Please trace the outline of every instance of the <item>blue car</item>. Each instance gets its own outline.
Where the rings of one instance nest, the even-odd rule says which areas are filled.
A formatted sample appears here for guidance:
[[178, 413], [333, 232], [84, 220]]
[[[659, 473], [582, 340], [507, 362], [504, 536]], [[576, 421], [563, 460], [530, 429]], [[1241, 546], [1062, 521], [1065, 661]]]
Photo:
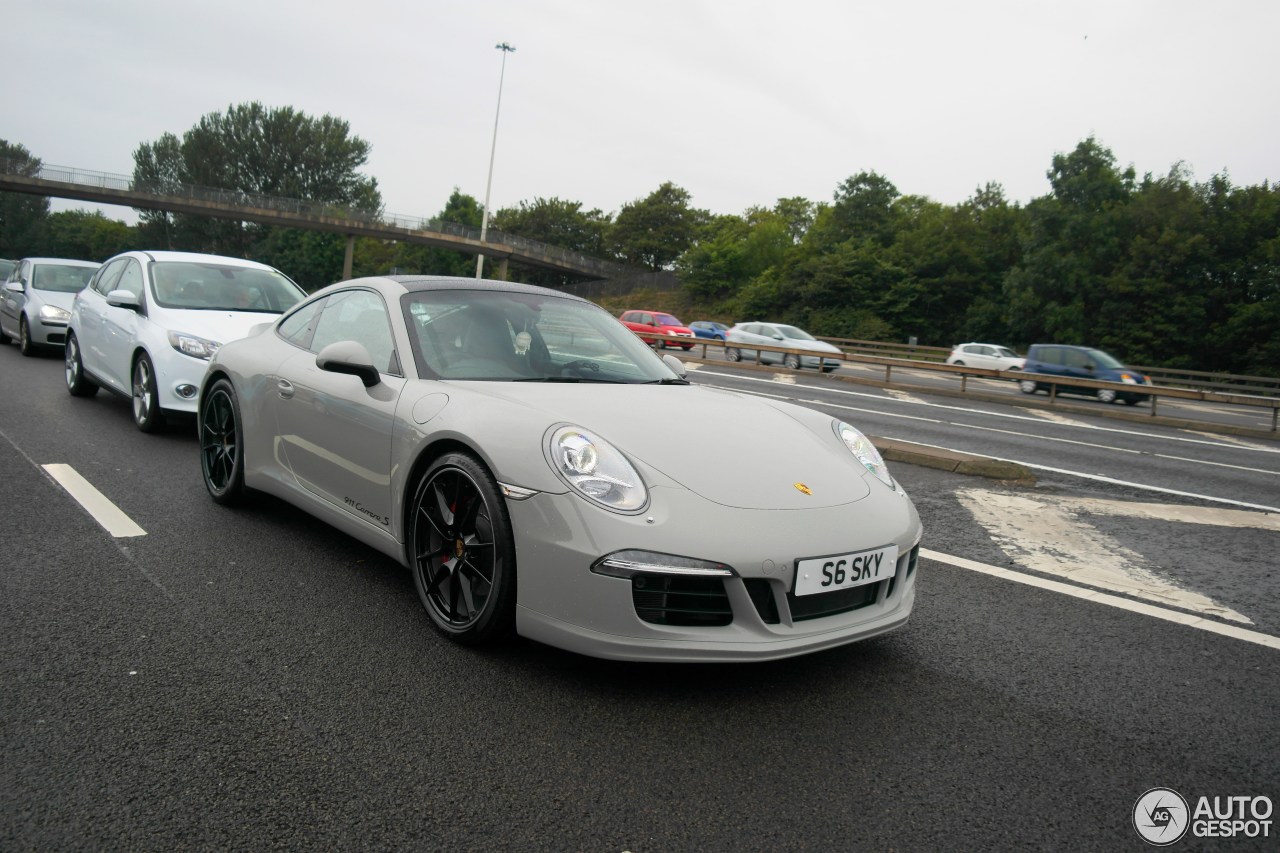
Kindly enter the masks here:
[[[1105, 351], [1082, 346], [1033, 344], [1028, 350], [1023, 370], [1028, 373], [1045, 374], [1064, 380], [1075, 378], [1118, 382], [1135, 386], [1150, 385], [1148, 378], [1139, 372], [1128, 367]], [[1095, 396], [1103, 403], [1123, 402], [1128, 405], [1135, 405], [1149, 398], [1147, 394], [1073, 386], [1068, 382], [1057, 383], [1058, 391]], [[1049, 384], [1029, 379], [1019, 381], [1020, 390], [1027, 395], [1049, 390]]]
[[688, 327], [693, 331], [696, 337], [714, 340], [724, 341], [726, 333], [729, 327], [725, 324], [713, 321], [696, 321], [689, 323]]

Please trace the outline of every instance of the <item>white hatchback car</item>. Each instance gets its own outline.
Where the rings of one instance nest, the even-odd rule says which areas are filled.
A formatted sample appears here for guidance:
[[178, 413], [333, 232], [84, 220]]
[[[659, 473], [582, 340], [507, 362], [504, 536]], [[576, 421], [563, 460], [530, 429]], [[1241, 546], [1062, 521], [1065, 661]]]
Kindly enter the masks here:
[[945, 362], [954, 365], [965, 365], [979, 368], [1001, 370], [1023, 370], [1025, 359], [1010, 349], [1001, 345], [980, 343], [964, 343], [955, 346]]
[[92, 396], [100, 386], [133, 399], [133, 416], [139, 429], [149, 433], [163, 426], [165, 412], [196, 413], [198, 389], [209, 360], [224, 343], [247, 336], [255, 325], [270, 322], [306, 296], [286, 275], [264, 264], [229, 257], [168, 251], [133, 251], [108, 259], [73, 303], [65, 347], [67, 389], [74, 396]]

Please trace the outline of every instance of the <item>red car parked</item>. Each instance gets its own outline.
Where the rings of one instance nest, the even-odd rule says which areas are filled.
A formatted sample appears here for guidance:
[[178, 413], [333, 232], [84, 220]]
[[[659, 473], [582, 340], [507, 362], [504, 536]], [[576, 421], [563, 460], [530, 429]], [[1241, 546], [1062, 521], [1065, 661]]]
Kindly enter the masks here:
[[[693, 348], [695, 335], [693, 331], [682, 324], [680, 320], [669, 314], [647, 310], [628, 310], [619, 315], [621, 322], [648, 343], [660, 349], [670, 346], [678, 346], [685, 350]], [[654, 335], [664, 335], [690, 338], [689, 343], [655, 340]]]

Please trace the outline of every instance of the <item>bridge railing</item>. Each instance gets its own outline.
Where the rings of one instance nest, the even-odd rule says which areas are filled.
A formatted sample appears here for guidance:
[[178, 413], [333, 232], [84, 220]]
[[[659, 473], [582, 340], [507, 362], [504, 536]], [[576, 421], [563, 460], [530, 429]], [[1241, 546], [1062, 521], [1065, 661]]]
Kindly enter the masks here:
[[482, 242], [479, 228], [426, 217], [365, 210], [294, 198], [165, 181], [150, 182], [137, 180], [132, 176], [43, 163], [36, 168], [28, 161], [0, 157], [0, 169], [6, 174], [85, 187], [150, 194], [159, 197], [187, 199], [223, 205], [289, 213], [304, 216], [344, 219], [364, 224], [377, 224], [412, 231], [436, 233], [542, 256], [597, 273], [606, 278], [635, 274], [635, 270], [625, 265], [489, 228]]

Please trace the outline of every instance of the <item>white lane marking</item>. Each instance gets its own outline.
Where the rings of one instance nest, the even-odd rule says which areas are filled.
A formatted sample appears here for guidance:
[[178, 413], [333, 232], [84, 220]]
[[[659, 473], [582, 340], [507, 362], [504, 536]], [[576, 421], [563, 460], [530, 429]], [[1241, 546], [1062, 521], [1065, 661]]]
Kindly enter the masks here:
[[779, 373], [773, 375], [772, 382], [780, 384], [792, 385], [796, 385], [796, 379], [793, 375]]
[[1223, 435], [1193, 430], [1183, 430], [1190, 433], [1212, 439], [1216, 439], [1216, 443], [1226, 443], [1232, 446], [1237, 446], [1247, 448], [1253, 450], [1259, 450], [1267, 452], [1271, 452], [1272, 448], [1249, 441], [1231, 435], [1221, 434]]
[[[1032, 469], [1114, 484], [1137, 489], [1224, 504], [1271, 513], [1280, 513], [1280, 508], [1178, 490], [1122, 480], [1101, 475], [1065, 469], [1001, 457], [983, 455], [987, 458], [1022, 465]], [[970, 452], [936, 445], [926, 444], [909, 439], [883, 436], [890, 439], [953, 452], [968, 453]]]
[[1106, 593], [1017, 572], [921, 548], [920, 557], [998, 578], [1145, 615], [1182, 625], [1280, 650], [1280, 637], [1217, 622], [1189, 614], [1130, 600]]
[[1059, 424], [1092, 429], [1093, 425], [1046, 410], [1036, 409], [1029, 410], [1037, 417]]
[[926, 401], [920, 399], [909, 392], [893, 389], [885, 389], [886, 393], [898, 400], [903, 402], [921, 404], [926, 404]]
[[[1182, 436], [1081, 423], [1064, 425], [1093, 431], [1157, 439], [1184, 443], [1222, 447], [1227, 446], [1217, 439], [1213, 441]], [[1043, 425], [1043, 419], [1036, 417], [969, 407], [953, 406], [917, 399], [902, 401], [906, 403], [957, 412], [982, 415], [988, 417], [1030, 422]], [[885, 395], [852, 391], [840, 388], [824, 388], [823, 391], [831, 394], [885, 401]], [[719, 373], [704, 369], [701, 375], [746, 382], [766, 382], [771, 381], [752, 376]], [[1280, 454], [1280, 444], [1274, 447], [1258, 445], [1246, 448], [1258, 452]], [[889, 417], [910, 417], [875, 409], [853, 409], [859, 411], [865, 411]], [[959, 426], [970, 426], [958, 422]], [[941, 424], [947, 421], [935, 420]], [[824, 405], [835, 405], [828, 403], [820, 403]]]
[[[1060, 576], [1092, 587], [1122, 593], [1203, 614], [1249, 624], [1252, 620], [1202, 594], [1185, 589], [1158, 575], [1143, 557], [1078, 517], [1079, 503], [1072, 499], [1007, 494], [981, 489], [965, 489], [957, 492], [957, 497], [1004, 552], [1029, 570]], [[1112, 511], [1122, 511], [1117, 502], [1110, 502]], [[1147, 504], [1148, 517], [1157, 513]]]
[[69, 465], [59, 463], [42, 465], [43, 469], [57, 482], [112, 536], [118, 538], [133, 537], [147, 535], [145, 531]]
[[702, 364], [697, 362], [682, 362], [684, 368], [687, 372], [691, 372], [696, 371], [702, 368]]

